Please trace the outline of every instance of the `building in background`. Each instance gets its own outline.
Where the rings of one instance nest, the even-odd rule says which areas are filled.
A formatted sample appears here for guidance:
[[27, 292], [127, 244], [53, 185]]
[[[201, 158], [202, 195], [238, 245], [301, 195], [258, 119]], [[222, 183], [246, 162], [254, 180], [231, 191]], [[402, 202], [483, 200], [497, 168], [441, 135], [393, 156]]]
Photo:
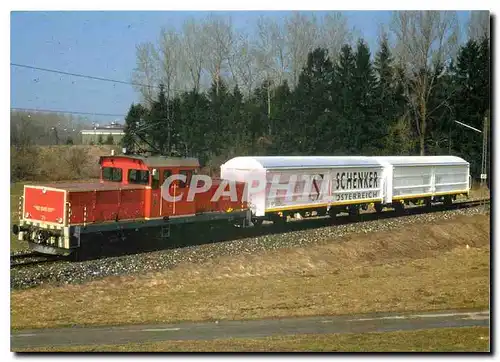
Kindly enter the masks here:
[[81, 130], [82, 140], [82, 144], [92, 144], [96, 145], [101, 144], [106, 144], [119, 145], [121, 142], [121, 140], [125, 134], [123, 125], [115, 121], [105, 126], [99, 126], [99, 124], [94, 124], [92, 129]]

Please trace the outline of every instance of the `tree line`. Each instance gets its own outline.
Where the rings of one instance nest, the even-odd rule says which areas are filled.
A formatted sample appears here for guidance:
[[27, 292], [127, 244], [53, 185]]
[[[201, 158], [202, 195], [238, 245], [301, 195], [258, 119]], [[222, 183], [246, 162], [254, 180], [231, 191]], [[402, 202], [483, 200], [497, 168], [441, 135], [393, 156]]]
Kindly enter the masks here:
[[393, 17], [390, 32], [382, 33], [374, 56], [366, 43], [361, 37], [353, 44], [345, 42], [336, 49], [319, 46], [307, 52], [304, 64], [294, 77], [265, 77], [250, 91], [232, 78], [215, 71], [209, 89], [203, 90], [195, 84], [191, 89], [172, 93], [165, 82], [156, 83], [157, 93], [151, 93], [150, 101], [132, 105], [127, 115], [123, 145], [132, 151], [148, 149], [161, 154], [197, 156], [203, 164], [217, 165], [231, 157], [245, 155], [429, 155], [451, 154], [462, 157], [471, 163], [472, 176], [479, 177], [481, 164], [482, 144], [481, 136], [455, 123], [459, 121], [482, 130], [484, 119], [489, 121], [490, 99], [489, 69], [490, 65], [489, 34], [483, 25], [470, 28], [476, 31], [465, 44], [457, 45], [456, 19], [450, 12], [396, 12]]
[[80, 131], [86, 127], [86, 121], [81, 117], [76, 117], [69, 115], [55, 113], [39, 112], [17, 111], [10, 111], [10, 138], [11, 146], [18, 147], [26, 147], [32, 145], [68, 145], [81, 143], [81, 136]]

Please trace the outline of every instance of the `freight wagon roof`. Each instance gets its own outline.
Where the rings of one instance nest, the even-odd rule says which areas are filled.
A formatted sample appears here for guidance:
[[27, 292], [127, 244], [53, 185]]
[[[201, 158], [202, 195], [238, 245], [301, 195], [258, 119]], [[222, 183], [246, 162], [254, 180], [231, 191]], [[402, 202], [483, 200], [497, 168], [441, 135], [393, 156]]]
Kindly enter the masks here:
[[417, 166], [434, 165], [438, 166], [461, 165], [468, 165], [469, 163], [461, 158], [454, 156], [378, 156], [380, 157], [373, 157], [384, 162], [384, 161], [397, 166], [405, 165], [410, 166]]
[[199, 162], [197, 158], [168, 157], [162, 156], [151, 156], [129, 155], [117, 155], [115, 156], [102, 156], [100, 160], [101, 161], [104, 159], [132, 159], [141, 161], [148, 167], [200, 167]]
[[221, 168], [228, 169], [250, 170], [255, 169], [295, 169], [299, 168], [310, 169], [316, 168], [349, 167], [378, 167], [381, 165], [379, 161], [373, 158], [360, 156], [254, 156], [244, 156], [231, 159], [221, 166]]

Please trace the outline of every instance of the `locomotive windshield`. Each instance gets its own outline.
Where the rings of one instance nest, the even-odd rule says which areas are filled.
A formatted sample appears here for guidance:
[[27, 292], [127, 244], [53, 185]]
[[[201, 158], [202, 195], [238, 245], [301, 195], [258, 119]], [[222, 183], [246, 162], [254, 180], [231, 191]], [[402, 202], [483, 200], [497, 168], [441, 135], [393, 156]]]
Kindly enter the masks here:
[[134, 184], [140, 184], [147, 185], [149, 182], [149, 171], [147, 170], [140, 170], [132, 169], [128, 171], [128, 182]]
[[122, 180], [122, 168], [104, 167], [102, 169], [102, 177], [104, 181], [121, 182]]

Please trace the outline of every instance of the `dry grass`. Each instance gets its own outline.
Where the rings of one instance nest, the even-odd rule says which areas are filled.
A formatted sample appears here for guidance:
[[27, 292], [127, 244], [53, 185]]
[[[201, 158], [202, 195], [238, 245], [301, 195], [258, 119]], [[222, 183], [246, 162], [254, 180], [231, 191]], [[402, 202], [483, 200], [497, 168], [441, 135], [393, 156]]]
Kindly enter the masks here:
[[469, 198], [489, 198], [490, 196], [490, 191], [487, 186], [484, 186], [482, 187], [478, 184], [474, 184], [470, 191]]
[[468, 327], [466, 328], [456, 328], [378, 333], [350, 334], [301, 335], [248, 339], [225, 339], [206, 341], [167, 341], [151, 343], [135, 343], [116, 345], [53, 347], [30, 349], [18, 349], [19, 352], [174, 352], [328, 352], [336, 351], [347, 352], [457, 352], [461, 351], [476, 352], [486, 352], [490, 351], [489, 340], [489, 327]]
[[98, 177], [99, 173], [99, 168], [98, 161], [100, 156], [110, 154], [113, 148], [116, 152], [119, 147], [104, 145], [99, 146], [77, 145], [61, 145], [59, 146], [34, 146], [27, 148], [19, 148], [11, 147], [11, 176], [14, 181], [23, 180], [54, 181]]
[[[139, 276], [111, 277], [81, 285], [58, 287], [43, 287], [11, 293], [11, 322], [13, 328], [65, 326], [75, 324], [99, 325], [114, 324], [171, 322], [182, 320], [247, 319], [290, 316], [329, 315], [387, 311], [437, 310], [451, 308], [484, 308], [489, 306], [489, 215], [460, 216], [434, 225], [412, 225], [398, 232], [352, 235], [337, 239], [326, 245], [264, 252], [257, 255], [243, 255], [222, 257], [203, 264], [185, 264], [169, 271]], [[43, 305], [43, 313], [33, 305]]]
[[[18, 220], [18, 208], [19, 196], [22, 195], [24, 183], [28, 183], [32, 184], [73, 180], [80, 182], [91, 179], [95, 179], [99, 177], [99, 166], [98, 161], [100, 156], [111, 154], [111, 149], [118, 150], [117, 146], [110, 146], [106, 145], [98, 146], [76, 145], [61, 145], [59, 146], [33, 146], [26, 148], [19, 148], [11, 147], [11, 186], [10, 190], [11, 200], [11, 224]], [[11, 233], [11, 251], [14, 251], [27, 248], [27, 243], [17, 241], [17, 237]], [[21, 179], [25, 180], [24, 182], [18, 181]]]

